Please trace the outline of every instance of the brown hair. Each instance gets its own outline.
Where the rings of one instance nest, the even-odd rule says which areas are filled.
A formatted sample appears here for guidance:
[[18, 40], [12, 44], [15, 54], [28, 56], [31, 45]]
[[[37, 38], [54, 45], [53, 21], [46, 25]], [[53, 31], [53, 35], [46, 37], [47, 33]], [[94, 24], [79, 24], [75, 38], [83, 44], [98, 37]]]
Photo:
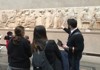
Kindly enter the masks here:
[[[38, 48], [39, 49], [43, 50], [45, 46], [45, 43], [47, 39], [46, 30], [44, 26], [40, 25], [39, 25], [35, 27], [34, 30], [33, 34], [34, 38], [33, 36], [32, 48], [33, 52], [35, 49], [35, 52]], [[40, 48], [37, 47], [38, 45], [39, 47]]]
[[23, 26], [17, 26], [14, 31], [15, 35], [13, 39], [13, 43], [14, 45], [18, 45], [21, 39], [24, 35], [24, 31], [25, 31]]

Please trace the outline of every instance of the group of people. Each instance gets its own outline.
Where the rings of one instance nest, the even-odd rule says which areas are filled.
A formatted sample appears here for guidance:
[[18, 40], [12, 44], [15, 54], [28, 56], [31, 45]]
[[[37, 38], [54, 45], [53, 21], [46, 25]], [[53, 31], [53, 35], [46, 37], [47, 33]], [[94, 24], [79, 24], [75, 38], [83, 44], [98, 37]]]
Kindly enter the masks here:
[[[65, 30], [69, 35], [68, 39], [66, 44], [64, 44], [61, 42], [57, 43], [53, 40], [48, 40], [48, 38], [47, 36], [45, 27], [41, 25], [36, 26], [34, 29], [33, 34], [33, 39], [31, 44], [27, 39], [26, 39], [24, 35], [25, 35], [25, 30], [23, 26], [17, 26], [14, 30], [15, 36], [12, 37], [9, 42], [8, 45], [7, 54], [8, 52], [8, 66], [7, 70], [30, 70], [31, 64], [31, 59], [32, 61], [33, 70], [80, 70], [79, 68], [80, 64], [80, 60], [82, 56], [82, 54], [84, 47], [84, 39], [81, 32], [80, 31], [77, 27], [77, 20], [73, 19], [69, 19], [67, 20], [68, 28], [66, 28], [63, 26], [62, 25], [63, 30]], [[59, 47], [61, 47], [65, 50], [60, 50]], [[29, 58], [32, 56], [32, 59]]]

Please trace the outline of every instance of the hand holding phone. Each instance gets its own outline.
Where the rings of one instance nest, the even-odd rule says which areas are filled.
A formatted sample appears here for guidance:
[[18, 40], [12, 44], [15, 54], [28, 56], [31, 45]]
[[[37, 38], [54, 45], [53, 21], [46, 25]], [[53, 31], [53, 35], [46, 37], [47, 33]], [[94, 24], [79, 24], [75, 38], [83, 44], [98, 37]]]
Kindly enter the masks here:
[[59, 45], [61, 48], [63, 45], [63, 44], [61, 40], [57, 39], [58, 40], [57, 45]]

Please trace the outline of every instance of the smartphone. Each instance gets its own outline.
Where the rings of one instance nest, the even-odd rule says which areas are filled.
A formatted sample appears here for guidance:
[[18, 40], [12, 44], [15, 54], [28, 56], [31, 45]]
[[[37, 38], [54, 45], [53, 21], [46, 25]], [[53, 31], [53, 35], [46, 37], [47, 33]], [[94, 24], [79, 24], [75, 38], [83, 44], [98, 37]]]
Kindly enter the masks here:
[[63, 45], [62, 41], [58, 39], [56, 40], [58, 40], [57, 45], [61, 46], [62, 48]]

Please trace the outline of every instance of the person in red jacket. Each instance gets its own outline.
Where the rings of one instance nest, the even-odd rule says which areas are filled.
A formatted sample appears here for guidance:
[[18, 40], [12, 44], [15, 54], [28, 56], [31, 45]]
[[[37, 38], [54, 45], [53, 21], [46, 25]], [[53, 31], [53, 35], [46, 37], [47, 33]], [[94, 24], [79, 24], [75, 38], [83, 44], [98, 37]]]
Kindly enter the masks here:
[[30, 40], [29, 39], [29, 35], [28, 37], [26, 34], [25, 39], [27, 39], [30, 44], [31, 44]]
[[6, 48], [8, 48], [8, 44], [10, 39], [13, 37], [13, 33], [10, 31], [8, 31], [6, 37], [5, 35], [4, 40], [6, 40]]

